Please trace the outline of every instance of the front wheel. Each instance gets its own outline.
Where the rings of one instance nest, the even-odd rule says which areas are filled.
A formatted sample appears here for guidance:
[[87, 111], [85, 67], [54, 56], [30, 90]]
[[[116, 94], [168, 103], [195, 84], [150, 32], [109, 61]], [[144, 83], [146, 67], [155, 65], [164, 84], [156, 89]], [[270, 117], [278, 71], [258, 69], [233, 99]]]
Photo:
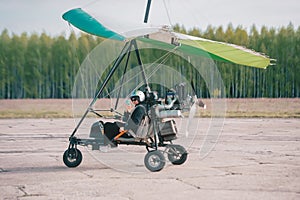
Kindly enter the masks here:
[[164, 156], [162, 152], [157, 150], [155, 150], [147, 153], [144, 159], [144, 163], [147, 169], [151, 171], [152, 172], [157, 172], [161, 170], [162, 170], [165, 165], [165, 160]]
[[169, 161], [173, 164], [176, 165], [180, 165], [184, 163], [187, 159], [187, 152], [184, 147], [183, 147], [179, 145], [168, 145], [168, 150], [167, 152]]
[[82, 160], [82, 154], [79, 149], [73, 148], [69, 148], [71, 149], [68, 149], [64, 152], [63, 157], [63, 161], [66, 166], [72, 168], [79, 166]]

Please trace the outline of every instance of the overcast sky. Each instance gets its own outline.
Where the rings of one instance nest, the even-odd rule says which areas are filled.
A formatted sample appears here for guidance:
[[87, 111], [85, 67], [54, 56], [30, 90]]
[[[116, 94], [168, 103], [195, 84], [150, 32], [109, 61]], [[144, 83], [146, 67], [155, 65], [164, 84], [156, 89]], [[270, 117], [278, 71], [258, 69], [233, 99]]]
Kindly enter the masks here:
[[[283, 1], [271, 0], [211, 0], [207, 1], [203, 0], [152, 0], [152, 5], [149, 18], [149, 24], [173, 24], [178, 23], [182, 24], [187, 28], [196, 27], [204, 31], [208, 24], [216, 27], [221, 25], [225, 28], [231, 22], [234, 27], [240, 25], [248, 29], [254, 24], [259, 28], [264, 25], [271, 27], [279, 28], [283, 26], [287, 26], [290, 21], [296, 29], [300, 24], [300, 0], [287, 0]], [[0, 31], [6, 28], [9, 32], [19, 34], [23, 32], [33, 33], [34, 32], [38, 33], [45, 32], [54, 36], [70, 31], [70, 29], [66, 22], [62, 20], [61, 15], [69, 9], [80, 7], [87, 11], [99, 19], [106, 20], [106, 23], [113, 23], [125, 25], [138, 22], [142, 23], [146, 4], [146, 0], [46, 0], [0, 0]]]

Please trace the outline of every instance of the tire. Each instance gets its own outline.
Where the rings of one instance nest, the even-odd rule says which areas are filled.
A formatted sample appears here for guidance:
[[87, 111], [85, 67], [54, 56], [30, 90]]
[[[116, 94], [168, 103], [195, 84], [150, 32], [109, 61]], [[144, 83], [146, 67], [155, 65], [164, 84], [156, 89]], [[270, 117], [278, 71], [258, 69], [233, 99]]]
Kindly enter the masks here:
[[174, 165], [180, 165], [184, 163], [187, 159], [187, 152], [184, 147], [183, 147], [179, 145], [168, 145], [168, 150], [167, 152], [169, 161]]
[[161, 170], [162, 170], [165, 165], [165, 160], [164, 156], [162, 152], [157, 150], [153, 150], [155, 151], [151, 151], [146, 154], [144, 159], [144, 163], [147, 169], [152, 172], [157, 172]]
[[79, 166], [82, 160], [82, 154], [79, 149], [73, 148], [69, 148], [71, 149], [68, 149], [64, 152], [63, 157], [63, 161], [66, 166], [70, 168], [73, 168]]

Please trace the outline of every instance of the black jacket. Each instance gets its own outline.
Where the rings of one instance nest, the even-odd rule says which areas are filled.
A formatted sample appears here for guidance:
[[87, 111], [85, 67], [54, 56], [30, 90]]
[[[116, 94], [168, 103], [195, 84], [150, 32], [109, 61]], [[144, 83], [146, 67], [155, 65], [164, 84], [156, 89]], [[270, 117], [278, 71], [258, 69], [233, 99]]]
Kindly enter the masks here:
[[144, 105], [142, 104], [138, 104], [133, 111], [130, 116], [125, 126], [125, 130], [131, 130], [136, 133], [136, 132], [138, 128], [141, 123], [142, 119], [143, 120], [147, 113], [146, 114], [146, 109]]

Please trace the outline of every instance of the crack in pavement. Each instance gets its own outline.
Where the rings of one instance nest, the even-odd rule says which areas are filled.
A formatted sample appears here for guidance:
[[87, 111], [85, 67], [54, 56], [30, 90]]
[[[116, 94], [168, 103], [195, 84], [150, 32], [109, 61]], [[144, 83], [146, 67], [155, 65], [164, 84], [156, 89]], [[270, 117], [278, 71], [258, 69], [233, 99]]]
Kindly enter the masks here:
[[22, 193], [24, 194], [20, 196], [17, 196], [17, 199], [28, 197], [33, 197], [46, 196], [43, 194], [30, 194], [25, 191], [26, 187], [23, 185], [19, 185], [21, 186], [17, 186], [17, 189]]
[[175, 178], [175, 180], [180, 182], [184, 184], [192, 187], [198, 190], [202, 188], [201, 187], [191, 183], [185, 181], [179, 178]]
[[192, 187], [198, 190], [215, 190], [222, 191], [220, 190], [229, 191], [241, 191], [250, 192], [269, 192], [274, 193], [278, 192], [289, 193], [296, 194], [300, 194], [300, 191], [293, 191], [283, 190], [261, 189], [240, 189], [230, 188], [226, 189], [216, 188], [209, 188], [201, 187], [197, 185], [187, 182], [179, 178], [174, 179], [184, 184]]

